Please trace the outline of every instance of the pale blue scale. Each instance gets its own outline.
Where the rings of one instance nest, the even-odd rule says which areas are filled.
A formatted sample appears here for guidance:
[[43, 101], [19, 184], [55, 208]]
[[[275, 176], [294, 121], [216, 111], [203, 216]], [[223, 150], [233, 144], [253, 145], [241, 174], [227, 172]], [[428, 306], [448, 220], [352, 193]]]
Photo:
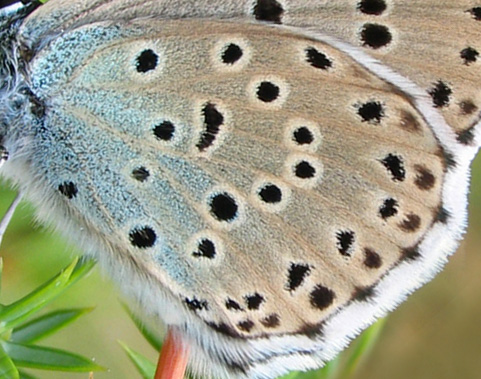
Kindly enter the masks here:
[[[121, 207], [109, 209], [113, 205], [122, 200], [117, 198], [123, 192], [121, 188], [114, 188], [104, 185], [110, 181], [120, 186], [124, 180], [117, 172], [120, 166], [115, 157], [123, 157], [123, 162], [127, 162], [135, 156], [125, 145], [122, 141], [105, 135], [101, 130], [90, 127], [77, 117], [58, 110], [49, 113], [46, 120], [45, 129], [36, 132], [42, 136], [36, 144], [34, 154], [36, 164], [45, 175], [54, 191], [63, 181], [73, 181], [79, 188], [79, 195], [88, 207], [88, 215], [96, 219], [96, 224], [102, 226], [106, 232], [113, 232], [105, 223], [105, 215], [99, 208], [94, 196], [99, 196], [102, 200], [111, 199], [103, 204], [108, 210], [112, 217], [120, 223], [124, 223], [131, 218], [146, 217], [145, 213], [141, 213], [142, 207], [133, 197]], [[107, 142], [93, 145], [89, 142], [93, 139]], [[95, 193], [88, 192], [95, 188]]]
[[166, 154], [158, 154], [156, 160], [160, 166], [169, 170], [174, 176], [178, 186], [182, 186], [182, 192], [186, 194], [193, 200], [191, 201], [199, 202], [203, 201], [208, 191], [216, 185], [216, 181], [205, 169], [200, 167], [201, 164], [205, 164], [205, 162], [201, 159], [196, 163], [177, 157], [173, 157]]
[[[46, 133], [44, 143], [38, 142], [36, 160], [40, 170], [44, 172], [54, 190], [64, 181], [73, 181], [79, 188], [79, 197], [89, 210], [81, 209], [82, 213], [96, 218], [95, 223], [103, 228], [109, 234], [113, 231], [105, 222], [105, 215], [98, 207], [99, 201], [116, 224], [115, 227], [129, 226], [135, 220], [155, 220], [159, 225], [159, 230], [165, 230], [177, 248], [182, 248], [185, 237], [197, 231], [202, 221], [194, 210], [162, 174], [161, 167], [155, 162], [148, 162], [144, 157], [145, 165], [157, 176], [147, 183], [134, 183], [134, 179], [127, 181], [123, 171], [129, 163], [140, 159], [140, 152], [134, 152], [130, 146], [113, 134], [98, 127], [88, 126], [76, 117], [57, 111], [49, 115], [46, 122], [48, 127], [38, 133]], [[150, 198], [156, 205], [153, 209], [157, 213], [153, 214], [148, 210], [149, 200], [140, 201], [139, 196]], [[70, 158], [66, 167], [63, 163], [67, 155]], [[166, 171], [167, 176], [173, 176], [172, 172]], [[77, 166], [77, 170], [70, 170], [73, 166]], [[95, 193], [88, 192], [95, 187]], [[91, 144], [92, 139], [98, 143]], [[175, 234], [173, 230], [181, 230]]]
[[55, 39], [45, 51], [41, 59], [37, 61], [35, 68], [35, 75], [32, 76], [32, 88], [38, 91], [45, 91], [68, 81], [74, 70], [101, 46], [113, 40], [118, 40], [123, 34], [118, 26], [113, 26], [106, 28], [98, 24], [94, 26], [90, 26], [75, 30], [61, 38]]
[[[149, 145], [164, 149], [174, 148], [185, 153], [189, 148], [186, 137], [193, 134], [193, 129], [178, 120], [183, 116], [176, 109], [183, 109], [185, 102], [182, 98], [176, 99], [170, 94], [153, 94], [143, 93], [141, 97], [136, 93], [105, 88], [105, 86], [93, 88], [76, 87], [63, 92], [59, 101], [65, 102], [72, 106], [85, 110], [110, 127], [136, 138], [141, 138]], [[157, 145], [153, 133], [153, 128], [165, 120], [172, 122], [176, 128], [172, 142]]]
[[180, 255], [178, 249], [173, 248], [166, 244], [160, 244], [155, 247], [155, 252], [152, 257], [153, 261], [163, 268], [174, 281], [185, 288], [193, 290], [192, 289], [196, 288], [199, 284], [198, 278], [195, 271], [197, 270], [186, 264], [184, 257]]
[[[150, 255], [179, 283], [191, 286], [196, 276], [188, 273], [184, 258], [177, 253], [183, 248], [186, 237], [192, 233], [197, 232], [202, 223], [192, 208], [185, 204], [185, 199], [177, 194], [169, 182], [156, 176], [150, 189], [144, 188], [141, 192], [126, 181], [125, 176], [120, 173], [124, 165], [132, 159], [140, 157], [120, 140], [99, 128], [88, 126], [76, 117], [54, 110], [46, 120], [46, 128], [31, 131], [40, 134], [44, 137], [37, 140], [36, 147], [32, 152], [39, 169], [45, 176], [54, 191], [62, 181], [73, 181], [79, 187], [79, 194], [69, 202], [95, 224], [98, 229], [107, 235], [118, 232], [119, 228], [126, 227], [144, 226], [146, 222], [154, 223], [159, 235], [158, 242]], [[156, 200], [155, 215], [147, 208], [149, 201], [139, 201], [139, 195]], [[106, 211], [113, 220], [115, 225], [106, 224]], [[88, 142], [93, 139], [98, 142], [94, 145]], [[104, 209], [100, 210], [99, 203]]]

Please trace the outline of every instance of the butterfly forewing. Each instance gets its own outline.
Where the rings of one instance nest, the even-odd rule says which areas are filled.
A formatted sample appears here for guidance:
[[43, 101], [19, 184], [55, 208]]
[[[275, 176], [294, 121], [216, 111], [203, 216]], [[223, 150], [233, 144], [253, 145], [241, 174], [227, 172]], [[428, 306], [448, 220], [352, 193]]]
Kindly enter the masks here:
[[[73, 7], [70, 1], [56, 1], [41, 8], [37, 17], [30, 20], [26, 25], [24, 35], [31, 46], [46, 34], [73, 25], [101, 20], [143, 17], [209, 17], [226, 18], [241, 17], [290, 26], [297, 26], [327, 34], [365, 49], [370, 54], [418, 85], [431, 96], [434, 107], [439, 108], [458, 135], [461, 141], [470, 142], [472, 138], [470, 130], [479, 119], [480, 93], [477, 81], [480, 75], [479, 54], [481, 50], [478, 37], [481, 32], [481, 5], [472, 0], [450, 1], [422, 0], [410, 1], [372, 0], [340, 0], [336, 1], [314, 0], [301, 1], [275, 0], [224, 1], [220, 3], [208, 1], [197, 1], [194, 6], [189, 0], [174, 1], [98, 1], [78, 1]], [[53, 13], [57, 16], [52, 20]]]

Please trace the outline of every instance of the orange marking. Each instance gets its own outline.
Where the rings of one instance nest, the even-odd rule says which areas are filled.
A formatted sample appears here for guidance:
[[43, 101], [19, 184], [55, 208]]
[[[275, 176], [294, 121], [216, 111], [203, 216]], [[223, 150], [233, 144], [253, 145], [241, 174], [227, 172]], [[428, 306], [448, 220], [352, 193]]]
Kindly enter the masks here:
[[187, 365], [189, 353], [187, 348], [183, 344], [179, 336], [174, 334], [174, 333], [170, 327], [161, 350], [154, 379], [183, 379], [184, 377]]

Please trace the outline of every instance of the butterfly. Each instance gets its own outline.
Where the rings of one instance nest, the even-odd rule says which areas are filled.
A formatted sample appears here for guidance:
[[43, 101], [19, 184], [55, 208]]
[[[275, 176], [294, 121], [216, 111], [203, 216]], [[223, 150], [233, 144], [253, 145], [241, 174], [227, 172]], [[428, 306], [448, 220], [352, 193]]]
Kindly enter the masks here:
[[439, 271], [457, 247], [465, 229], [470, 164], [479, 147], [480, 60], [481, 5], [474, 2], [354, 0], [324, 1], [255, 0], [244, 1], [52, 0], [34, 10], [28, 7], [2, 19], [2, 77], [0, 138], [4, 160], [1, 174], [17, 185], [38, 210], [39, 218], [58, 226], [108, 271], [124, 292], [167, 325], [180, 344], [190, 347], [189, 366], [194, 372], [215, 377], [272, 378], [293, 370], [315, 369], [333, 358], [363, 329], [395, 307]]

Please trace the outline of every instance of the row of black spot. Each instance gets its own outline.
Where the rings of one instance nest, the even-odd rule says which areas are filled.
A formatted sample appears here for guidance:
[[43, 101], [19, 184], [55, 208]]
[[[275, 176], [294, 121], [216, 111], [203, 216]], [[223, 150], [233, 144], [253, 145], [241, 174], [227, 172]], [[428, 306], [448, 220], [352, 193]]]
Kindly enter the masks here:
[[[245, 338], [242, 336], [235, 330], [227, 324], [222, 322], [221, 323], [207, 322], [207, 326], [208, 325], [218, 332], [227, 336], [235, 338]], [[264, 327], [269, 328], [277, 328], [280, 324], [280, 316], [276, 313], [272, 313], [260, 319], [259, 321]], [[240, 330], [244, 332], [250, 332], [255, 325], [253, 321], [249, 319], [245, 319], [245, 320], [238, 322], [236, 326]]]
[[[357, 112], [363, 122], [367, 122], [375, 124], [379, 124], [386, 115], [385, 105], [382, 102], [373, 100], [357, 105]], [[428, 90], [428, 93], [431, 97], [433, 101], [433, 105], [437, 108], [441, 108], [449, 106], [451, 100], [452, 92], [451, 88], [443, 81], [439, 80]], [[466, 100], [459, 104], [464, 115], [473, 114], [478, 108], [472, 101]], [[406, 121], [412, 121], [407, 125], [406, 129], [412, 131], [418, 131], [419, 127], [418, 123], [413, 124], [414, 121], [412, 115], [404, 115], [412, 120], [403, 120]], [[409, 129], [410, 125], [416, 128]]]
[[[224, 115], [221, 113], [216, 104], [208, 102], [202, 107], [201, 112], [204, 129], [196, 145], [199, 151], [202, 152], [209, 148], [214, 142], [219, 132], [221, 127], [224, 123]], [[176, 126], [171, 120], [164, 120], [153, 127], [152, 131], [156, 139], [160, 141], [170, 141], [175, 137]]]
[[[363, 46], [378, 49], [386, 46], [392, 42], [392, 34], [386, 26], [372, 23], [366, 23], [362, 28], [360, 32], [360, 36]], [[432, 96], [434, 107], [445, 107], [449, 105], [452, 93], [452, 89], [444, 82], [440, 80], [427, 91]], [[358, 9], [363, 13], [376, 16], [381, 15], [387, 8], [387, 3], [383, 0], [365, 0], [358, 3]], [[462, 49], [459, 54], [462, 61], [466, 66], [474, 63], [478, 60], [480, 54], [478, 50], [470, 46]], [[472, 14], [475, 21], [481, 21], [481, 7], [474, 7], [466, 11]]]
[[[262, 21], [277, 23], [281, 23], [284, 10], [282, 6], [278, 1], [274, 0], [258, 0], [254, 6], [253, 11], [254, 16], [257, 20]], [[387, 6], [385, 0], [363, 0], [358, 2], [357, 9], [361, 12], [365, 14], [374, 15], [380, 15], [386, 10]]]
[[[224, 116], [215, 103], [209, 102], [203, 106], [202, 111], [204, 129], [196, 146], [201, 152], [207, 150], [214, 142], [225, 120]], [[256, 91], [256, 96], [258, 100], [264, 103], [271, 103], [278, 99], [281, 94], [281, 86], [268, 80], [258, 83]], [[150, 49], [146, 49], [139, 54], [137, 58], [137, 70], [141, 73], [145, 73], [153, 70], [157, 67], [159, 59], [156, 53]], [[306, 48], [306, 59], [312, 67], [323, 69], [329, 69], [332, 65], [331, 60], [323, 53], [312, 47]], [[174, 136], [176, 128], [172, 121], [166, 120], [154, 126], [153, 131], [156, 138], [163, 141], [170, 141]], [[226, 64], [233, 64], [241, 58], [243, 54], [242, 48], [234, 43], [228, 43], [221, 55], [222, 61]], [[313, 136], [306, 127], [296, 132], [296, 139], [299, 144], [310, 144], [313, 140]], [[367, 115], [366, 120], [370, 120]]]
[[[265, 300], [263, 296], [257, 293], [250, 295], [244, 296], [245, 306], [248, 310], [258, 310]], [[189, 309], [195, 312], [204, 310], [209, 311], [209, 303], [205, 300], [200, 300], [195, 297], [191, 298], [185, 297], [184, 300]], [[259, 323], [268, 328], [274, 328], [280, 326], [280, 319], [279, 315], [275, 313], [272, 313], [267, 316], [262, 318]], [[245, 308], [235, 301], [229, 298], [225, 302], [226, 309], [233, 311], [238, 311], [245, 312]], [[255, 325], [253, 321], [249, 319], [241, 320], [237, 325], [238, 329], [245, 332], [249, 332]]]
[[[384, 25], [372, 24], [365, 24], [361, 30], [361, 39], [364, 46], [368, 46], [375, 49], [388, 45], [392, 41], [392, 36], [388, 28]], [[357, 7], [362, 13], [370, 15], [379, 16], [387, 9], [387, 3], [383, 0], [365, 0], [359, 2]], [[479, 56], [479, 52], [472, 47], [466, 47], [460, 51], [460, 56], [466, 65], [476, 62]], [[480, 21], [481, 19], [481, 7], [475, 7], [466, 11], [472, 14], [475, 20]]]
[[[132, 229], [129, 234], [129, 240], [133, 246], [141, 249], [153, 247], [158, 237], [151, 227], [145, 226]], [[311, 266], [298, 264], [290, 267], [288, 275], [288, 283], [285, 287], [291, 291], [300, 286], [305, 277], [310, 273]], [[342, 255], [349, 256], [352, 254], [352, 249], [355, 239], [355, 235], [354, 231], [344, 230], [336, 233], [338, 250]], [[194, 256], [199, 257], [214, 258], [216, 254], [215, 244], [210, 239], [204, 238], [199, 242], [197, 250], [193, 252]], [[400, 228], [407, 232], [414, 232], [420, 227], [421, 223], [420, 217], [414, 214], [408, 214], [403, 221], [399, 224]], [[381, 217], [385, 219], [397, 214], [397, 209], [398, 205], [396, 200], [391, 198], [386, 200], [380, 210]], [[371, 249], [365, 249], [365, 265], [370, 268], [378, 268], [381, 264], [381, 257]], [[66, 197], [72, 196], [72, 183], [67, 183], [60, 186], [59, 190], [64, 191]], [[224, 201], [227, 199], [220, 195], [216, 196], [217, 201]], [[251, 299], [249, 310], [253, 304]]]
[[[336, 233], [337, 243], [337, 247], [340, 254], [347, 257], [351, 256], [353, 252], [353, 248], [355, 240], [355, 232], [351, 230], [341, 230]], [[363, 262], [366, 267], [372, 269], [379, 269], [382, 265], [382, 259], [379, 254], [370, 248], [364, 248], [364, 258]]]
[[[370, 48], [377, 49], [389, 45], [392, 40], [392, 35], [387, 26], [373, 23], [367, 23], [361, 28], [360, 35], [362, 45]], [[281, 16], [284, 12], [281, 4], [274, 0], [263, 0], [257, 2], [254, 8], [254, 16], [259, 20], [281, 23]], [[440, 80], [427, 91], [432, 96], [434, 107], [445, 107], [449, 105], [452, 89], [444, 82]], [[157, 68], [159, 61], [158, 55], [151, 49], [146, 49], [139, 54], [136, 61], [136, 68], [138, 72], [144, 74]], [[257, 90], [257, 96], [260, 101], [267, 103], [275, 101], [280, 96], [280, 87], [274, 83], [266, 81], [260, 83]], [[386, 2], [382, 0], [366, 0], [358, 2], [357, 9], [363, 13], [376, 16], [381, 15], [387, 8]], [[313, 48], [308, 48], [306, 52], [308, 61], [314, 68], [329, 69], [333, 63], [322, 53]], [[220, 57], [225, 64], [235, 64], [243, 55], [243, 51], [237, 44], [231, 43], [226, 46]], [[464, 64], [468, 65], [477, 61], [480, 53], [474, 48], [469, 46], [460, 50], [460, 56]], [[469, 10], [475, 20], [480, 21], [481, 7], [475, 7]], [[208, 137], [206, 141], [200, 142], [198, 147], [202, 150], [206, 148], [205, 144], [209, 145], [212, 141], [208, 141], [213, 137]], [[376, 119], [379, 123], [379, 116], [370, 119]], [[214, 124], [214, 134], [216, 133], [215, 128], [219, 126]]]
[[[402, 221], [398, 224], [399, 228], [405, 232], [411, 233], [417, 231], [421, 225], [421, 218], [417, 215], [412, 213], [408, 213]], [[394, 198], [389, 198], [384, 200], [383, 205], [380, 207], [379, 212], [382, 219], [386, 220], [391, 217], [395, 216], [398, 212], [398, 203]]]
[[[202, 107], [201, 113], [203, 118], [204, 131], [202, 131], [201, 136], [196, 146], [200, 152], [202, 152], [209, 148], [214, 142], [219, 132], [221, 127], [224, 123], [224, 116], [218, 108], [216, 104], [209, 102]], [[156, 138], [161, 141], [170, 141], [174, 136], [176, 128], [172, 121], [165, 120], [155, 125], [152, 130], [153, 133]], [[293, 140], [299, 145], [308, 145], [314, 142], [314, 136], [307, 126], [301, 126], [293, 132]]]
[[[390, 43], [393, 37], [386, 26], [374, 24], [365, 24], [361, 31], [360, 35], [364, 45], [377, 49]], [[284, 11], [283, 7], [278, 1], [272, 0], [258, 0], [254, 8], [254, 16], [257, 20], [281, 24]], [[358, 3], [357, 9], [363, 13], [371, 15], [381, 15], [387, 7], [385, 1], [375, 0], [363, 0]], [[327, 61], [325, 64], [330, 65]]]
[[[213, 194], [209, 200], [210, 213], [220, 222], [233, 222], [238, 216], [238, 205], [234, 197], [227, 192]], [[153, 246], [156, 240], [156, 235], [152, 228], [146, 227], [138, 229], [134, 229], [129, 236], [133, 245], [140, 248], [145, 248]], [[394, 181], [403, 181], [405, 177], [405, 171], [401, 157], [389, 153], [381, 162], [391, 174]], [[279, 203], [282, 199], [282, 190], [274, 184], [268, 183], [259, 189], [258, 194], [261, 200], [267, 203]], [[423, 190], [433, 188], [435, 181], [434, 175], [424, 167], [417, 165], [416, 169], [418, 174], [415, 180], [416, 185]], [[193, 256], [213, 259], [216, 255], [215, 243], [207, 238], [202, 238], [198, 244], [197, 249], [193, 252]], [[341, 254], [350, 255], [349, 250], [354, 240], [354, 232], [338, 232], [338, 247]], [[398, 203], [395, 199], [389, 198], [384, 201], [379, 211], [381, 218], [386, 219], [398, 214]], [[420, 217], [410, 213], [399, 225], [405, 232], [412, 232], [417, 230], [421, 223]], [[72, 182], [64, 182], [58, 186], [58, 191], [70, 200], [78, 194], [77, 186]], [[313, 169], [308, 162], [302, 161], [296, 167], [296, 175], [301, 178], [308, 177], [313, 174], [311, 170]], [[143, 183], [150, 175], [148, 169], [144, 167], [136, 167], [132, 173], [133, 177]]]
[[[317, 284], [309, 294], [309, 300], [312, 307], [318, 310], [324, 310], [331, 305], [336, 297], [335, 293], [327, 287]], [[185, 298], [184, 301], [188, 307], [190, 309], [195, 312], [210, 309], [207, 301], [198, 299], [194, 297], [193, 299]], [[272, 313], [260, 319], [260, 323], [267, 328], [275, 328], [281, 325], [281, 321], [279, 315], [276, 313]], [[246, 318], [235, 325], [241, 331], [248, 333], [254, 328], [255, 324], [252, 319]], [[227, 325], [223, 323], [221, 324], [209, 324], [221, 333], [236, 337], [239, 335]], [[242, 307], [236, 302], [231, 299], [227, 300], [225, 305], [227, 309], [237, 311], [243, 311]], [[256, 307], [260, 300], [256, 298]]]
[[[248, 310], [258, 310], [262, 304], [266, 301], [264, 297], [258, 293], [253, 294], [244, 296], [245, 305]], [[236, 301], [230, 298], [228, 298], [225, 303], [226, 309], [234, 311], [245, 311], [245, 308]]]
[[[219, 222], [233, 222], [238, 216], [238, 205], [234, 197], [226, 192], [214, 194], [209, 201], [210, 212]], [[133, 245], [140, 248], [145, 248], [153, 246], [156, 240], [156, 235], [152, 228], [146, 227], [138, 229], [134, 229], [129, 236]], [[389, 153], [381, 162], [391, 174], [394, 181], [403, 181], [405, 177], [405, 170], [400, 157]], [[259, 190], [258, 194], [261, 200], [267, 203], [279, 203], [282, 199], [282, 192], [279, 187], [271, 183], [267, 183]], [[193, 256], [213, 259], [216, 255], [215, 243], [207, 238], [202, 238], [198, 244], [197, 249], [193, 252]], [[415, 182], [420, 189], [430, 189], [434, 185], [435, 179], [431, 172], [422, 166], [415, 166], [418, 173]], [[395, 199], [389, 198], [384, 201], [379, 211], [381, 218], [386, 219], [398, 214], [398, 204]], [[354, 234], [350, 232], [339, 232], [338, 237], [339, 252], [347, 256], [354, 239]], [[416, 231], [421, 223], [420, 217], [410, 213], [400, 224], [401, 229], [408, 232]], [[77, 186], [72, 182], [64, 182], [58, 186], [58, 191], [70, 200], [78, 194]], [[308, 177], [313, 174], [309, 163], [303, 161], [296, 166], [296, 175], [301, 178]], [[138, 167], [133, 170], [132, 174], [135, 179], [144, 182], [150, 174], [146, 167]]]
[[[312, 67], [320, 69], [326, 70], [332, 67], [333, 63], [325, 54], [312, 47], [305, 48], [306, 60]], [[233, 65], [241, 59], [244, 53], [241, 47], [234, 43], [229, 43], [224, 48], [221, 54], [221, 59], [224, 64], [229, 65]], [[258, 96], [261, 101], [268, 102], [274, 101], [279, 96], [279, 87], [267, 82], [264, 82], [260, 84], [258, 91]]]
[[[396, 182], [403, 182], [406, 177], [406, 170], [404, 166], [404, 162], [402, 156], [396, 154], [390, 153], [380, 160], [382, 164], [388, 171], [391, 175], [392, 180]], [[433, 189], [436, 183], [436, 179], [433, 173], [429, 169], [422, 165], [415, 165], [414, 168], [416, 172], [414, 183], [419, 189], [427, 191]]]

